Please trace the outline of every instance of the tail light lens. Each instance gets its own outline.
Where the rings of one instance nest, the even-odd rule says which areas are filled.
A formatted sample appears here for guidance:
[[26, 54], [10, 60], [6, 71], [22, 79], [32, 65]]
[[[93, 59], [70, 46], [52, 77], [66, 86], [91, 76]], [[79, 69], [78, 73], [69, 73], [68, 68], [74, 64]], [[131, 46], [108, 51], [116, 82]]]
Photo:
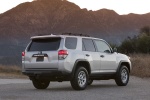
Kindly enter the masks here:
[[60, 60], [65, 59], [68, 55], [68, 51], [66, 50], [59, 50], [58, 53], [58, 59]]
[[25, 59], [25, 52], [22, 52], [22, 61], [26, 60]]
[[25, 52], [22, 52], [22, 56], [25, 56]]

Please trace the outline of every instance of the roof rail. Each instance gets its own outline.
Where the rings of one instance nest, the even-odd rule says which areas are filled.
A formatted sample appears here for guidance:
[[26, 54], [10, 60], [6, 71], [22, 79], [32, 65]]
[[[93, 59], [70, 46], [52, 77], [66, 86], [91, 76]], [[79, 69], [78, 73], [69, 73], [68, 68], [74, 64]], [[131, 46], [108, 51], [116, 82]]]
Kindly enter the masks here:
[[49, 35], [51, 34], [39, 34], [36, 36], [40, 36]]
[[63, 33], [60, 35], [69, 35], [76, 36], [80, 36], [91, 37], [89, 35], [85, 34], [73, 33]]
[[38, 34], [38, 36], [50, 35], [55, 35], [53, 34]]

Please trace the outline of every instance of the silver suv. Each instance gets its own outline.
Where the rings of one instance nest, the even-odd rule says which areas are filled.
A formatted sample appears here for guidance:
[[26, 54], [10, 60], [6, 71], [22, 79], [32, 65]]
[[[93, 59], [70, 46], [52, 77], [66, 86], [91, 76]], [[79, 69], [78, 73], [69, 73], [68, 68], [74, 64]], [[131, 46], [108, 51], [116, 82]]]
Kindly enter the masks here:
[[115, 79], [116, 84], [119, 86], [126, 86], [129, 80], [129, 74], [132, 68], [131, 63], [128, 56], [118, 53], [110, 47], [110, 46], [107, 42], [102, 39], [84, 36], [73, 36], [73, 34], [67, 34], [65, 35], [51, 35], [35, 36], [31, 37], [31, 41], [27, 47], [23, 53], [22, 51], [22, 73], [28, 76], [29, 76], [30, 80], [32, 80], [34, 87], [38, 89], [46, 89], [49, 85], [50, 81], [56, 81], [60, 82], [65, 81], [70, 81], [71, 83], [72, 88], [76, 90], [84, 90], [87, 86], [92, 84], [93, 80], [100, 80]]

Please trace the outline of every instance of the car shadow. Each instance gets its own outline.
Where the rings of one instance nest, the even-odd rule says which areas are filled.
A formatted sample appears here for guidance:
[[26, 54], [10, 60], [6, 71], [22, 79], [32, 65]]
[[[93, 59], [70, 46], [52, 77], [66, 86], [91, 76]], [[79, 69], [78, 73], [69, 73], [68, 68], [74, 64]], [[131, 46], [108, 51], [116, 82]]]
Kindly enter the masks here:
[[88, 89], [92, 89], [103, 88], [107, 89], [108, 88], [116, 88], [118, 86], [114, 84], [92, 84], [94, 85], [90, 85], [86, 88]]
[[[112, 88], [116, 88], [118, 86], [114, 84], [94, 84], [87, 86], [88, 87], [84, 90], [90, 90], [101, 89], [105, 89], [103, 88], [107, 89], [108, 87], [108, 89]], [[60, 91], [58, 92], [63, 91], [67, 91], [65, 92], [70, 91], [77, 91], [75, 90], [70, 86], [72, 85], [67, 85], [69, 86], [65, 86], [59, 87], [61, 86], [58, 87], [54, 86], [56, 87], [52, 87], [50, 86], [46, 89], [44, 91], [49, 91], [53, 92]], [[38, 89], [35, 89], [32, 91], [36, 90], [37, 91], [37, 90]], [[38, 91], [42, 91], [44, 90], [38, 90]]]

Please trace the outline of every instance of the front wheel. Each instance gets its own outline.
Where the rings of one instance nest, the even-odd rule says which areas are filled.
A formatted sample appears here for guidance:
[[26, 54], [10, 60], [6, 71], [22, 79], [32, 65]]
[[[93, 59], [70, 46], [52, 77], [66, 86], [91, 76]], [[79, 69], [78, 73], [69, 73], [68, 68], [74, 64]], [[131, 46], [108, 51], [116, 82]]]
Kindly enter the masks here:
[[129, 78], [129, 70], [128, 69], [124, 64], [119, 70], [116, 75], [115, 81], [118, 86], [126, 86], [128, 84]]
[[78, 90], [83, 90], [87, 87], [88, 81], [89, 77], [88, 79], [88, 74], [87, 70], [83, 67], [79, 67], [76, 71], [74, 76], [72, 80], [71, 81], [71, 85], [73, 89]]
[[32, 80], [32, 82], [35, 88], [38, 89], [45, 89], [49, 86], [50, 82], [51, 81], [47, 81], [37, 80]]

